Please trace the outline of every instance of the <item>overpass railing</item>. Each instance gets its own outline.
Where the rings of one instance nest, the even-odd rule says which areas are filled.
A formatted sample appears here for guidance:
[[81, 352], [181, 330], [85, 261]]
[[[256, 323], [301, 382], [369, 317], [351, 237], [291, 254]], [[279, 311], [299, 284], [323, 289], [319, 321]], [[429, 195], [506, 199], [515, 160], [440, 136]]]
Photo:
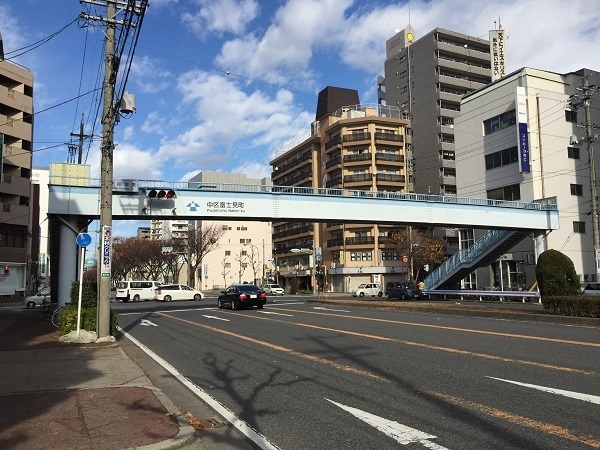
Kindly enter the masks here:
[[[469, 197], [448, 196], [429, 194], [373, 191], [331, 188], [321, 188], [297, 186], [251, 185], [228, 183], [198, 182], [175, 182], [156, 180], [114, 180], [113, 185], [113, 191], [120, 191], [117, 186], [126, 184], [128, 187], [127, 192], [133, 192], [132, 185], [138, 190], [158, 188], [186, 191], [197, 191], [214, 190], [224, 192], [242, 192], [251, 193], [305, 195], [334, 196], [403, 200], [430, 203], [456, 204], [547, 211], [558, 211], [556, 196], [531, 202], [511, 201]], [[62, 185], [96, 187], [100, 187], [100, 179], [82, 178], [51, 175], [50, 185]]]

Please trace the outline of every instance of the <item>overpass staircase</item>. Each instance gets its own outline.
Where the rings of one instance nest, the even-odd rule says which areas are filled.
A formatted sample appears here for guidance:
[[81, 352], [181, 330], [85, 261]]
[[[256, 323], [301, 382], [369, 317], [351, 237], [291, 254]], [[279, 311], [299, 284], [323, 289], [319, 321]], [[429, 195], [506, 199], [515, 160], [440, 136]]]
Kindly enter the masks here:
[[472, 246], [466, 249], [462, 249], [458, 251], [428, 275], [424, 280], [424, 284], [428, 290], [442, 289], [453, 289], [460, 284], [460, 281], [467, 276], [477, 268], [486, 266], [497, 260], [499, 257], [521, 241], [527, 235], [521, 231], [497, 230], [491, 230]]

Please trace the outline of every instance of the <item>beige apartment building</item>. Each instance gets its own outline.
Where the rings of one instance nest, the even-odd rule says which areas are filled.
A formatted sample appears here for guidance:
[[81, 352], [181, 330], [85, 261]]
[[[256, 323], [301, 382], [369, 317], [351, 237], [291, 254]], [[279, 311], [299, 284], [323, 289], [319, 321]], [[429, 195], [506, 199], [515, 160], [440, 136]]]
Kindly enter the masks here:
[[[25, 295], [31, 280], [36, 278], [38, 242], [32, 245], [31, 236], [38, 237], [39, 209], [33, 211], [32, 195], [38, 195], [31, 188], [33, 125], [33, 74], [24, 68], [5, 60], [4, 55], [0, 53], [0, 233], [0, 297]], [[32, 225], [31, 220], [37, 221]]]
[[[406, 155], [408, 120], [402, 117], [397, 107], [377, 105], [366, 106], [360, 105], [356, 91], [328, 86], [319, 95], [316, 119], [305, 139], [280, 149], [271, 163], [273, 185], [373, 191], [408, 192], [408, 183]], [[388, 234], [392, 227], [377, 225], [376, 216], [371, 224], [331, 222], [325, 223], [301, 222], [273, 222], [273, 245], [279, 283], [287, 287], [296, 277], [300, 289], [342, 292], [349, 292], [361, 283], [400, 280], [408, 277], [408, 267], [401, 254], [388, 243]]]

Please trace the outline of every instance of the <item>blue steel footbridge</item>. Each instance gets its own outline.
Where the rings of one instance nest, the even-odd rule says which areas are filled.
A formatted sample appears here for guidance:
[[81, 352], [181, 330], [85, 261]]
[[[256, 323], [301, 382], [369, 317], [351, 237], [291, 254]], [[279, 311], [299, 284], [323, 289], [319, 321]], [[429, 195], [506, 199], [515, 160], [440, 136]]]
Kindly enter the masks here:
[[[429, 279], [428, 289], [439, 287], [459, 269], [461, 274], [478, 262], [485, 261], [496, 251], [505, 251], [507, 243], [514, 244], [515, 236], [521, 236], [524, 232], [543, 237], [546, 233], [559, 227], [559, 216], [556, 198], [551, 198], [530, 202], [506, 201], [464, 197], [406, 193], [289, 186], [249, 185], [220, 183], [172, 182], [148, 180], [127, 180], [113, 183], [112, 214], [114, 220], [186, 219], [193, 220], [284, 221], [390, 224], [396, 226], [435, 226], [458, 228], [475, 228], [492, 230], [482, 244], [476, 244], [478, 251], [455, 258], [454, 267], [446, 266], [436, 279]], [[56, 243], [52, 245], [61, 255], [71, 252], [76, 253], [75, 240], [67, 244], [69, 233], [64, 228], [71, 229], [71, 233], [80, 232], [82, 227], [99, 218], [100, 204], [100, 180], [63, 179], [62, 184], [54, 183], [49, 185], [49, 216], [56, 229], [61, 228], [59, 247]]]

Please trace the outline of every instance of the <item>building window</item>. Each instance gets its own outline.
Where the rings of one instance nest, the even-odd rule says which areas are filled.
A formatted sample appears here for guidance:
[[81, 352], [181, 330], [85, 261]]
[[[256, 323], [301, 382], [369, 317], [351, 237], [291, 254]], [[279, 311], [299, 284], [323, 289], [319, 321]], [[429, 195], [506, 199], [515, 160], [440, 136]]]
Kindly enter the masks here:
[[585, 233], [585, 222], [574, 221], [573, 224], [573, 232], [576, 233]]
[[400, 55], [399, 62], [399, 63], [403, 63], [406, 59], [406, 55], [402, 55], [401, 57]]
[[583, 194], [583, 186], [580, 184], [570, 184], [571, 194], [571, 195], [578, 196], [582, 196]]
[[567, 122], [576, 123], [577, 123], [577, 111], [565, 110], [565, 118]]
[[224, 268], [231, 268], [231, 263], [226, 262], [224, 265]]
[[239, 227], [237, 227], [237, 231], [247, 231], [247, 227], [243, 226]]
[[494, 189], [488, 190], [487, 193], [487, 198], [493, 200], [499, 200], [516, 201], [521, 199], [520, 194], [520, 187], [519, 183], [514, 185], [506, 186]]
[[382, 252], [382, 260], [385, 261], [396, 261], [400, 259], [400, 253], [396, 252]]
[[568, 147], [568, 158], [573, 159], [580, 159], [580, 149], [577, 147]]
[[486, 171], [492, 169], [513, 163], [518, 162], [518, 149], [516, 146], [508, 149], [505, 149], [485, 156]]
[[500, 131], [511, 126], [516, 124], [516, 110], [512, 110], [507, 112], [491, 118], [484, 121], [484, 135], [488, 135], [495, 132]]
[[372, 260], [372, 256], [371, 252], [351, 252], [351, 261], [370, 261]]
[[225, 252], [225, 256], [229, 256], [231, 255], [231, 251], [227, 250]]
[[400, 94], [407, 92], [407, 86], [404, 86], [400, 88], [399, 91]]
[[407, 76], [407, 71], [404, 71], [400, 73], [399, 76], [401, 78], [403, 78]]

